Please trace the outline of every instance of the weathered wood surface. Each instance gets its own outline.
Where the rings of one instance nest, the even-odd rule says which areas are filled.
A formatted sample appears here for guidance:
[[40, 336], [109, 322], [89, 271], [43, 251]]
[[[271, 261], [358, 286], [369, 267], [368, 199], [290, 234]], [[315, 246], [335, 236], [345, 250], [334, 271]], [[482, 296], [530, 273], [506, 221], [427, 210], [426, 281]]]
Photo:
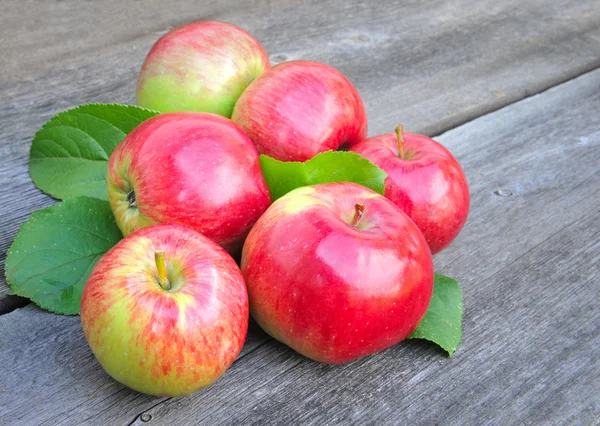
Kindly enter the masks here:
[[[89, 425], [96, 424], [113, 425], [129, 423], [141, 413], [165, 399], [141, 394], [126, 388], [108, 377], [96, 361], [88, 346], [82, 331], [79, 316], [50, 315], [31, 304], [0, 317], [0, 425], [24, 424], [47, 425]], [[248, 354], [267, 341], [265, 335], [256, 324], [252, 323], [247, 341], [236, 363]]]
[[[275, 417], [280, 424], [322, 424], [325, 419], [332, 423], [375, 424], [544, 424], [598, 424], [600, 417], [600, 303], [598, 290], [600, 269], [600, 71], [596, 71], [547, 92], [478, 119], [442, 135], [439, 140], [456, 153], [468, 175], [473, 196], [471, 215], [467, 228], [451, 248], [435, 258], [440, 271], [461, 279], [466, 307], [463, 344], [452, 360], [423, 343], [406, 342], [377, 355], [343, 366], [324, 366], [305, 359], [273, 341], [248, 354], [211, 390], [190, 397], [163, 401], [143, 414], [158, 424], [266, 424]], [[493, 193], [500, 189], [513, 195], [504, 198]]]
[[[135, 77], [146, 52], [159, 35], [178, 25], [198, 19], [218, 19], [244, 26], [262, 42], [274, 62], [300, 58], [320, 60], [339, 68], [356, 84], [367, 106], [371, 135], [389, 131], [401, 120], [408, 130], [434, 134], [453, 128], [438, 138], [456, 154], [468, 176], [472, 193], [472, 210], [467, 226], [452, 247], [435, 258], [437, 270], [461, 280], [466, 306], [463, 344], [452, 360], [425, 342], [411, 341], [346, 366], [319, 366], [268, 338], [254, 325], [242, 354], [221, 380], [204, 391], [179, 399], [155, 398], [133, 392], [110, 379], [97, 364], [84, 339], [78, 318], [47, 314], [30, 305], [0, 316], [0, 424], [349, 424], [600, 424], [600, 294], [600, 71], [594, 71], [538, 95], [486, 115], [499, 108], [600, 66], [600, 2], [589, 0], [411, 2], [407, 4], [319, 1], [295, 2], [178, 2], [168, 6], [158, 1], [133, 2], [3, 1], [0, 36], [0, 187], [0, 267], [17, 230], [31, 212], [54, 202], [36, 190], [26, 174], [30, 139], [44, 121], [61, 110], [86, 102], [134, 102]], [[7, 295], [3, 274], [0, 280], [0, 314], [23, 302]]]
[[[262, 42], [274, 62], [302, 58], [326, 62], [340, 69], [356, 84], [366, 104], [371, 135], [391, 131], [400, 120], [407, 130], [433, 135], [600, 66], [600, 2], [592, 0], [473, 1], [389, 2], [287, 1], [207, 2], [183, 1], [168, 5], [163, 1], [126, 2], [111, 0], [101, 2], [4, 0], [0, 17], [0, 99], [0, 206], [0, 269], [4, 266], [5, 253], [21, 225], [33, 211], [51, 204], [53, 200], [34, 189], [26, 171], [30, 139], [43, 122], [59, 111], [87, 102], [134, 102], [136, 76], [147, 50], [160, 35], [178, 25], [200, 19], [226, 20], [246, 28]], [[0, 273], [0, 312], [5, 312], [24, 302], [6, 294], [8, 289]]]
[[462, 346], [451, 360], [426, 342], [408, 341], [378, 354], [343, 366], [320, 365], [302, 357], [253, 328], [243, 354], [216, 384], [191, 396], [176, 399], [147, 397], [126, 389], [104, 374], [86, 346], [77, 317], [63, 317], [44, 313], [31, 306], [0, 316], [0, 423], [49, 424], [360, 424], [598, 424], [600, 420], [600, 315], [598, 293], [600, 263], [600, 69], [447, 132], [438, 138], [461, 160], [472, 187], [472, 211], [467, 227], [450, 249], [435, 257], [438, 270], [461, 280], [465, 299], [464, 336]]

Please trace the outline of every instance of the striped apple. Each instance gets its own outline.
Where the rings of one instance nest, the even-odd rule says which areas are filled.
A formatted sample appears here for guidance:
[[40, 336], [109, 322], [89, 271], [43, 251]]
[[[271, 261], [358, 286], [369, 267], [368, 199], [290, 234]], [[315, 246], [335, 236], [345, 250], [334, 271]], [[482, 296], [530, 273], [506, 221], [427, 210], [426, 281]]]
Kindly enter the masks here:
[[153, 395], [172, 396], [186, 395], [211, 384], [220, 377], [240, 353], [246, 336], [248, 324], [248, 301], [246, 288], [240, 271], [234, 261], [222, 248], [199, 233], [179, 225], [156, 225], [134, 233], [122, 240], [99, 260], [92, 272], [83, 291], [80, 314], [84, 333], [92, 351], [103, 368], [117, 381], [137, 391]]
[[201, 233], [225, 248], [233, 255], [238, 255], [244, 239], [252, 226], [271, 203], [270, 193], [262, 172], [257, 151], [248, 136], [229, 119], [213, 114], [193, 112], [163, 113], [146, 121], [137, 127], [119, 144], [110, 157], [107, 176], [107, 194], [118, 226], [125, 236], [146, 226], [162, 223], [174, 223], [189, 227]]
[[241, 267], [247, 284], [252, 315], [266, 332], [305, 356], [317, 361], [334, 364], [348, 362], [390, 347], [408, 336], [417, 326], [425, 315], [432, 295], [434, 279], [432, 257], [423, 235], [412, 221], [387, 198], [357, 184], [338, 182], [298, 188], [274, 202], [252, 229], [243, 247]]
[[363, 103], [359, 94], [352, 84], [342, 73], [328, 65], [312, 61], [296, 60], [276, 65], [254, 81], [240, 97], [234, 108], [232, 118], [250, 137], [261, 154], [265, 154], [282, 161], [305, 161], [324, 151], [335, 150], [342, 146], [350, 146], [363, 140], [367, 133], [367, 118]]
[[467, 220], [469, 210], [470, 198], [467, 179], [459, 163], [447, 149], [437, 142], [423, 135], [404, 133], [402, 126], [398, 126], [395, 133], [384, 134], [367, 139], [349, 149], [363, 156], [382, 169], [387, 173], [384, 195], [393, 202], [412, 219], [422, 232], [433, 255], [449, 246], [459, 234]]
[[238, 98], [250, 83], [270, 67], [268, 56], [260, 44], [252, 35], [238, 27], [227, 23], [208, 21], [202, 21], [188, 24], [170, 31], [157, 41], [148, 54], [139, 74], [137, 89], [137, 103], [141, 106], [163, 112], [180, 111], [190, 111], [209, 112], [229, 117]]

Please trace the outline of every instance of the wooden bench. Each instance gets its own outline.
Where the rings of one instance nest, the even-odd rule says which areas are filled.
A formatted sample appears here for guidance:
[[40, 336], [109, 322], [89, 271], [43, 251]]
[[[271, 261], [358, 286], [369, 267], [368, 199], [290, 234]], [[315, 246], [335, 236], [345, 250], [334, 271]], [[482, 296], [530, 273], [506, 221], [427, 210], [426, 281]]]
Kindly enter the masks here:
[[249, 30], [265, 46], [273, 63], [302, 58], [323, 61], [341, 70], [355, 84], [365, 100], [371, 135], [390, 132], [401, 122], [407, 131], [433, 135], [456, 155], [468, 176], [472, 196], [470, 217], [461, 235], [450, 248], [435, 257], [436, 270], [460, 280], [465, 306], [463, 343], [451, 359], [434, 346], [422, 341], [405, 341], [383, 352], [346, 365], [332, 366], [313, 363], [273, 340], [252, 324], [242, 355], [215, 385], [184, 398], [158, 398], [136, 393], [115, 382], [99, 366], [85, 342], [78, 317], [58, 316], [43, 311], [21, 298], [10, 296], [2, 273], [0, 287], [0, 425], [45, 424], [260, 424], [600, 424], [600, 68], [600, 4], [597, 0], [463, 1], [398, 2], [322, 1], [292, 2], [180, 1], [98, 2], [5, 0], [0, 19], [0, 265], [22, 222], [33, 212], [56, 202], [36, 189], [28, 175], [28, 152], [33, 135], [47, 119], [64, 109], [90, 102], [134, 103], [136, 76], [147, 51], [160, 35], [181, 24], [204, 19], [228, 21]]

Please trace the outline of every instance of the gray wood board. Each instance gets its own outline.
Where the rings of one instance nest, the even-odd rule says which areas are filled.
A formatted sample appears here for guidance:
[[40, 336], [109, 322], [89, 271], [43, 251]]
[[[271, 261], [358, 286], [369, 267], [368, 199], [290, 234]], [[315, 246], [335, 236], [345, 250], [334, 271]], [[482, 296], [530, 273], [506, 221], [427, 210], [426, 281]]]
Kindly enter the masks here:
[[[83, 334], [79, 316], [62, 316], [49, 314], [31, 304], [0, 317], [0, 409], [0, 425], [34, 424], [38, 425], [99, 424], [112, 425], [128, 423], [143, 411], [166, 399], [142, 394], [129, 389], [110, 378], [100, 367], [89, 348]], [[266, 334], [252, 321], [244, 348], [234, 365], [250, 352], [267, 341]]]
[[[209, 393], [165, 401], [145, 413], [157, 424], [265, 424], [276, 418], [278, 423], [321, 424], [325, 422], [363, 424], [564, 424], [598, 424], [600, 420], [600, 305], [598, 289], [600, 257], [600, 71], [595, 71], [554, 89], [488, 115], [442, 135], [439, 140], [456, 153], [471, 181], [472, 209], [467, 226], [454, 244], [435, 258], [438, 271], [460, 279], [465, 297], [464, 338], [460, 349], [451, 360], [424, 343], [407, 342], [376, 355], [339, 368], [316, 364], [275, 343], [262, 346], [239, 364], [216, 387], [232, 389], [226, 400]], [[280, 360], [263, 376], [258, 368], [273, 358]], [[512, 196], [499, 196], [494, 193], [500, 189]]]
[[[244, 424], [300, 423], [305, 424], [347, 423], [366, 424], [553, 424], [570, 423], [592, 424], [600, 422], [600, 368], [597, 355], [600, 349], [600, 315], [598, 296], [598, 274], [600, 270], [600, 169], [597, 159], [600, 153], [600, 69], [440, 135], [439, 139], [455, 153], [468, 175], [472, 192], [471, 216], [462, 234], [449, 249], [435, 257], [437, 270], [460, 280], [465, 297], [464, 340], [456, 355], [450, 359], [428, 342], [405, 341], [379, 354], [342, 366], [321, 365], [304, 358], [253, 329], [243, 355], [215, 385], [185, 398], [150, 398], [125, 389], [103, 373], [86, 346], [77, 318], [46, 314], [31, 306], [0, 316], [0, 424], [16, 419], [23, 423], [58, 424]], [[512, 196], [495, 195], [498, 188]]]
[[[3, 59], [0, 74], [0, 180], [0, 266], [3, 270], [5, 253], [21, 225], [32, 212], [55, 202], [34, 188], [28, 176], [27, 161], [31, 138], [42, 123], [61, 110], [87, 102], [112, 102], [133, 103], [137, 73], [145, 55], [154, 41], [168, 30], [190, 21], [205, 19], [228, 21], [246, 28], [261, 41], [275, 63], [299, 58], [318, 60], [339, 68], [356, 84], [366, 104], [371, 135], [390, 131], [401, 121], [408, 130], [432, 135], [600, 66], [600, 3], [592, 0], [473, 1], [392, 2], [322, 1], [235, 2], [231, 0], [201, 4], [187, 0], [166, 7], [164, 1], [125, 2], [110, 0], [101, 2], [9, 0], [4, 2], [1, 16], [0, 55]], [[2, 272], [0, 276], [0, 313], [8, 311], [24, 301], [7, 296], [8, 289]]]

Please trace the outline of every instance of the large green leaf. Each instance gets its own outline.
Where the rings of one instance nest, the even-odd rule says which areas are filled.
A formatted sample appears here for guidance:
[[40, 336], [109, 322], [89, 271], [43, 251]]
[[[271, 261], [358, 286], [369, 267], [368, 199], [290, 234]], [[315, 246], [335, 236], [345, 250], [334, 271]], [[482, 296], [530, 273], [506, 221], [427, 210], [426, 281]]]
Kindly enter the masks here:
[[122, 236], [116, 224], [110, 207], [107, 201], [86, 197], [76, 197], [32, 214], [28, 221], [24, 223], [9, 250], [5, 266], [6, 279], [11, 287], [11, 293], [29, 298], [42, 308], [56, 313], [67, 314], [78, 314], [83, 288], [92, 269], [100, 257], [120, 240]]
[[159, 113], [139, 107], [115, 104], [87, 104], [59, 113], [46, 123], [36, 134], [33, 140], [30, 152], [30, 174], [35, 184], [43, 191], [58, 199], [82, 195], [103, 199], [107, 199], [105, 181], [108, 161], [113, 150], [124, 138], [131, 131], [142, 122]]
[[330, 182], [353, 182], [365, 186], [383, 195], [384, 187], [383, 182], [387, 176], [385, 172], [360, 155], [352, 152], [330, 151], [319, 154], [306, 162], [283, 162], [264, 155], [260, 156], [261, 166], [273, 200], [274, 201], [294, 189], [304, 186]]
[[435, 274], [435, 279], [433, 295], [427, 312], [424, 318], [418, 326], [408, 338], [416, 338], [425, 339], [435, 343], [438, 345], [452, 356], [457, 349], [462, 338], [462, 326], [463, 302], [461, 290], [457, 281], [449, 277], [438, 274]]

